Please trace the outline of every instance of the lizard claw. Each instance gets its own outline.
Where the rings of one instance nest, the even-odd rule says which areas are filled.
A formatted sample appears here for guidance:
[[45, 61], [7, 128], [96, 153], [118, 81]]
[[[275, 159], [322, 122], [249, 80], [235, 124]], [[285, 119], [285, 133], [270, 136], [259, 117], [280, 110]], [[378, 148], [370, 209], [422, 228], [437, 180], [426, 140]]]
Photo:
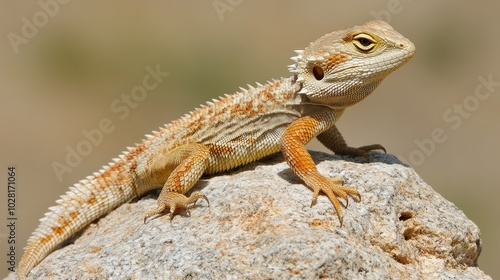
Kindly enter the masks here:
[[359, 150], [366, 151], [364, 152], [369, 152], [373, 150], [381, 150], [386, 154], [387, 152], [385, 148], [382, 145], [378, 144], [371, 144], [373, 145], [368, 145], [356, 148]]
[[150, 210], [145, 216], [144, 221], [144, 225], [147, 221], [147, 219], [153, 216], [161, 214], [168, 208], [170, 213], [170, 222], [173, 218], [176, 210], [180, 208], [184, 210], [185, 208], [190, 217], [190, 212], [188, 208], [189, 204], [196, 204], [197, 200], [201, 198], [205, 200], [209, 206], [209, 201], [207, 197], [203, 193], [198, 191], [194, 192], [188, 197], [182, 194], [174, 192], [168, 191], [162, 191], [158, 199], [157, 204], [158, 204], [157, 208]]
[[346, 201], [346, 205], [344, 207], [348, 207], [348, 195], [353, 195], [358, 197], [358, 201], [362, 199], [358, 191], [353, 188], [344, 186], [344, 181], [340, 178], [327, 178], [322, 176], [318, 174], [318, 177], [313, 182], [310, 186], [313, 190], [313, 197], [311, 207], [315, 204], [320, 191], [322, 191], [329, 199], [333, 205], [335, 209], [340, 222], [341, 227], [343, 223], [342, 205], [338, 198], [342, 198]]
[[152, 216], [164, 213], [165, 207], [164, 205], [160, 206], [160, 205], [155, 209], [150, 210], [145, 216], [144, 219], [144, 224], [148, 223], [147, 222], [147, 219]]
[[337, 149], [335, 152], [336, 154], [347, 155], [355, 156], [368, 157], [368, 153], [373, 150], [381, 150], [385, 153], [387, 153], [385, 148], [381, 145], [377, 144], [372, 144], [374, 145], [368, 145], [356, 148], [347, 146], [340, 148], [342, 149]]

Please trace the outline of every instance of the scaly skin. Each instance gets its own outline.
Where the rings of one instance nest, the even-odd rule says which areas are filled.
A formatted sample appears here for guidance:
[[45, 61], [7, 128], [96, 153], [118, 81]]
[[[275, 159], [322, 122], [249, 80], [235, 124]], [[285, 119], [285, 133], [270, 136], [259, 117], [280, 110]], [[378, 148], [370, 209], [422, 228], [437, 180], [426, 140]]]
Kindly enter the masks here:
[[291, 58], [296, 62], [288, 67], [293, 76], [249, 88], [207, 104], [155, 132], [140, 144], [126, 152], [98, 172], [74, 185], [45, 216], [29, 240], [18, 268], [18, 279], [24, 279], [32, 269], [60, 244], [94, 220], [133, 198], [162, 187], [158, 200], [158, 207], [149, 211], [143, 221], [169, 210], [172, 218], [176, 209], [186, 208], [201, 198], [208, 200], [202, 192], [193, 192], [190, 197], [184, 196], [203, 174], [213, 174], [255, 161], [281, 150], [291, 169], [303, 180], [305, 185], [313, 190], [313, 204], [320, 192], [326, 194], [334, 206], [341, 225], [343, 218], [339, 197], [347, 201], [348, 195], [361, 196], [354, 188], [343, 186], [342, 178], [327, 178], [320, 174], [304, 146], [315, 137], [335, 153], [364, 156], [371, 150], [384, 148], [379, 144], [357, 148], [348, 147], [335, 125], [345, 109], [357, 103], [369, 95], [385, 77], [408, 61], [414, 55], [414, 45], [384, 22], [372, 21], [363, 25], [325, 35], [309, 45], [304, 51], [296, 51], [298, 55]]

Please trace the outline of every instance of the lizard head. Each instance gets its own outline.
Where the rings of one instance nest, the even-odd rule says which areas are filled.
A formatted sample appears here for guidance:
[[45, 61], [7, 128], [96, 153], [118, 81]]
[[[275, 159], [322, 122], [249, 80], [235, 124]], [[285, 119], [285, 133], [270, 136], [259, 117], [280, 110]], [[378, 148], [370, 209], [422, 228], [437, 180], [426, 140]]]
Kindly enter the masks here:
[[336, 107], [344, 108], [355, 104], [369, 95], [387, 75], [406, 63], [416, 53], [413, 43], [394, 30], [390, 25], [382, 21], [372, 21], [360, 26], [356, 26], [352, 28], [327, 34], [313, 42], [304, 51], [297, 51], [297, 56], [291, 58], [295, 63], [289, 66], [289, 70], [296, 75], [298, 83], [302, 83], [302, 88], [299, 93], [307, 96], [310, 101]]

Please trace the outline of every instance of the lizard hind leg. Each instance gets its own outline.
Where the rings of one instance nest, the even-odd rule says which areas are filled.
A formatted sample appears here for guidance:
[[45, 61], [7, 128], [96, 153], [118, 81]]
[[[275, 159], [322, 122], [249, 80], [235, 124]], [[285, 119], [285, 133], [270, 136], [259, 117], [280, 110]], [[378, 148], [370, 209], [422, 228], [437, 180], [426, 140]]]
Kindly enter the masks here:
[[[156, 215], [163, 214], [167, 208], [170, 213], [170, 220], [172, 220], [177, 209], [185, 209], [189, 213], [188, 205], [195, 204], [198, 199], [202, 198], [209, 203], [207, 197], [201, 192], [195, 191], [188, 197], [184, 194], [189, 191], [202, 175], [205, 171], [208, 165], [208, 160], [210, 156], [210, 151], [208, 147], [202, 144], [194, 143], [190, 143], [179, 147], [171, 151], [168, 156], [172, 161], [167, 161], [169, 166], [172, 162], [176, 166], [167, 179], [157, 200], [157, 208], [150, 210], [146, 215], [144, 219], [144, 224], [151, 217]], [[157, 172], [162, 172], [162, 164], [156, 166]]]

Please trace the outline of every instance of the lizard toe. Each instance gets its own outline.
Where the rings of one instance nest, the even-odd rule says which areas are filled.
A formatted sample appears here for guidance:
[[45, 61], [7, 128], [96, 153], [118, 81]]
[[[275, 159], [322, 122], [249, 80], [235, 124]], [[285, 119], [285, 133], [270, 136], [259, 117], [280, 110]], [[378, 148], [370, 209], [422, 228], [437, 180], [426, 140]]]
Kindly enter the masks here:
[[371, 144], [373, 145], [368, 145], [357, 148], [359, 150], [365, 151], [367, 153], [373, 150], [381, 150], [385, 153], [387, 153], [385, 148], [382, 145], [378, 144]]
[[[342, 227], [343, 221], [342, 206], [347, 207], [348, 205], [348, 196], [352, 195], [357, 197], [357, 201], [360, 201], [361, 197], [358, 191], [351, 187], [344, 186], [344, 181], [340, 178], [329, 178], [318, 175], [318, 178], [312, 181], [313, 183], [309, 185], [313, 190], [314, 194], [311, 206], [314, 205], [318, 196], [320, 191], [324, 193], [328, 197], [334, 208], [339, 219], [341, 225]], [[345, 205], [342, 204], [339, 198], [345, 199]]]
[[144, 224], [146, 224], [148, 219], [149, 218], [156, 215], [161, 214], [163, 213], [165, 209], [165, 205], [158, 205], [158, 207], [149, 211], [145, 216], [144, 219]]
[[150, 217], [164, 213], [165, 209], [169, 209], [170, 216], [170, 220], [174, 219], [175, 213], [178, 209], [185, 209], [186, 213], [190, 216], [189, 205], [196, 203], [198, 199], [204, 199], [209, 205], [209, 200], [202, 192], [196, 191], [192, 193], [188, 198], [184, 194], [176, 193], [178, 192], [164, 191], [166, 192], [161, 192], [157, 202], [158, 206], [157, 208], [149, 211], [146, 215], [144, 221], [146, 221]]

